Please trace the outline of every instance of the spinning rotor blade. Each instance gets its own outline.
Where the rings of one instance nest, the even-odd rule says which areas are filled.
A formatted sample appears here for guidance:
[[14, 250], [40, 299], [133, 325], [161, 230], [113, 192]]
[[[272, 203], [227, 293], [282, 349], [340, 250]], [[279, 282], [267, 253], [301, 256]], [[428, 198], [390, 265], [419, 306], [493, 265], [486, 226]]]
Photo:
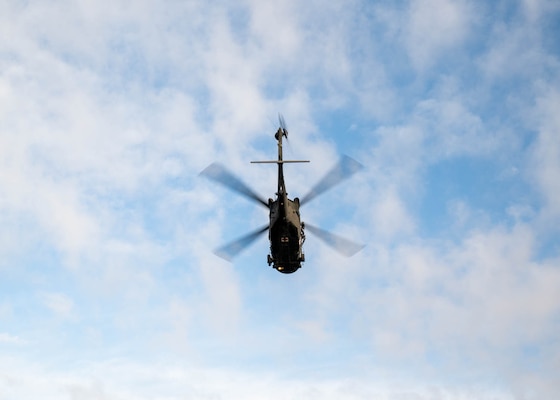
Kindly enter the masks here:
[[268, 202], [263, 199], [251, 189], [219, 163], [213, 163], [200, 173], [200, 175], [217, 182], [263, 205], [268, 209]]
[[215, 250], [214, 254], [228, 261], [230, 261], [244, 249], [254, 242], [258, 237], [269, 229], [269, 224], [261, 228], [246, 235], [230, 243]]
[[287, 138], [288, 129], [283, 116], [280, 112], [278, 115], [280, 128], [282, 129], [284, 134], [285, 134], [286, 138]]
[[307, 223], [305, 223], [305, 229], [312, 233], [331, 247], [337, 251], [341, 254], [347, 257], [351, 257], [365, 247], [364, 245], [354, 242], [350, 240], [334, 234], [330, 232], [314, 226]]
[[300, 204], [305, 204], [313, 199], [354, 174], [363, 168], [362, 164], [348, 156], [343, 156], [337, 165], [334, 166], [311, 190], [307, 195], [300, 199]]

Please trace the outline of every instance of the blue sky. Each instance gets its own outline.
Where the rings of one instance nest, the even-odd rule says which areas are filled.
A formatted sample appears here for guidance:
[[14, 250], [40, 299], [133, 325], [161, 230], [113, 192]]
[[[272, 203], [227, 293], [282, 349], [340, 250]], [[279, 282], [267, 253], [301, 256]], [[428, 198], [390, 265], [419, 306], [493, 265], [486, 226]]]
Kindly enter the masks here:
[[[0, 399], [142, 400], [147, 399], [554, 399], [559, 391], [560, 355], [560, 59], [560, 5], [552, 0], [498, 1], [435, 0], [413, 1], [168, 1], [7, 1], [0, 6]], [[213, 254], [212, 249], [267, 222], [267, 211], [198, 176], [214, 160], [224, 163], [265, 198], [274, 196], [276, 169], [248, 161], [274, 158], [277, 113], [282, 112], [291, 131], [285, 158], [310, 159], [310, 164], [287, 165], [285, 171], [289, 196], [302, 196], [344, 153], [362, 162], [362, 172], [302, 209], [302, 219], [367, 245], [360, 253], [347, 260], [309, 234], [304, 248], [307, 261], [298, 273], [283, 276], [265, 264], [269, 246], [265, 236], [229, 264]]]

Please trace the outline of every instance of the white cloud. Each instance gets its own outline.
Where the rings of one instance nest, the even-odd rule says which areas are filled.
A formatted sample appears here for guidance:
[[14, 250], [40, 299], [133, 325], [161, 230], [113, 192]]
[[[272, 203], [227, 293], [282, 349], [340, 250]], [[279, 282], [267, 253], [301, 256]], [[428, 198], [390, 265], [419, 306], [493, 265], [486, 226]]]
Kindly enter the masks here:
[[[30, 331], [62, 320], [73, 323], [64, 344], [45, 336], [26, 356], [0, 359], [0, 392], [11, 397], [130, 399], [194, 397], [363, 398], [516, 398], [535, 392], [543, 398], [557, 389], [552, 372], [557, 370], [558, 258], [537, 251], [558, 213], [557, 93], [551, 89], [534, 98], [533, 90], [509, 91], [511, 102], [495, 108], [493, 84], [519, 79], [521, 88], [551, 86], [557, 65], [553, 54], [541, 55], [539, 32], [525, 39], [526, 30], [511, 30], [498, 14], [496, 25], [475, 18], [476, 3], [439, 1], [410, 2], [406, 12], [358, 2], [268, 4], [250, 1], [232, 8], [195, 1], [162, 7], [158, 2], [2, 4], [0, 24], [4, 38], [0, 60], [0, 205], [2, 272], [8, 275], [0, 317], [22, 325], [0, 335], [3, 345], [13, 345]], [[333, 164], [341, 144], [362, 156], [367, 170], [323, 202], [304, 210], [303, 219], [321, 219], [369, 245], [353, 259], [344, 259], [308, 237], [305, 268], [291, 277], [265, 268], [266, 244], [232, 266], [211, 255], [212, 246], [266, 218], [266, 213], [198, 179], [198, 172], [213, 160], [225, 162], [256, 189], [272, 195], [275, 171], [249, 166], [246, 161], [275, 154], [271, 123], [279, 110], [287, 116], [295, 158], [311, 158], [311, 165], [287, 170], [289, 192], [300, 195]], [[425, 192], [424, 181], [430, 166], [456, 157], [487, 157], [502, 163], [520, 157], [511, 179], [529, 179], [527, 185], [543, 194], [544, 209], [526, 199], [513, 198], [502, 210], [510, 220], [474, 205], [469, 197], [441, 200], [456, 223], [453, 237], [423, 237], [418, 202], [439, 195]], [[343, 124], [356, 127], [351, 136], [319, 130], [325, 112], [345, 113]], [[437, 67], [451, 56], [460, 54], [472, 76], [448, 68], [443, 76]], [[471, 30], [475, 21], [491, 37], [472, 54], [463, 45], [477, 36]], [[48, 252], [48, 272], [27, 264], [28, 256]], [[40, 309], [35, 309], [22, 299], [29, 289], [39, 293]], [[544, 3], [526, 3], [532, 15], [543, 15]], [[51, 365], [50, 353], [58, 360], [81, 360], [79, 365]], [[534, 125], [539, 136], [507, 134]], [[533, 121], [525, 113], [510, 115], [535, 102]], [[523, 151], [524, 139], [530, 142], [530, 155]]]
[[397, 237], [401, 238], [414, 232], [415, 225], [414, 220], [407, 209], [402, 200], [396, 192], [394, 188], [386, 188], [377, 198], [373, 199], [371, 210], [372, 215], [371, 222], [372, 231], [376, 233], [374, 237], [390, 241]]
[[558, 11], [559, 7], [557, 2], [550, 0], [524, 0], [523, 3], [524, 10], [527, 18], [530, 22], [537, 22], [544, 16], [550, 15]]
[[64, 319], [72, 318], [74, 315], [74, 301], [70, 297], [63, 293], [44, 293], [40, 296], [45, 306], [57, 317]]
[[532, 174], [535, 178], [544, 199], [545, 205], [544, 215], [552, 217], [555, 219], [560, 215], [560, 183], [558, 179], [560, 175], [560, 136], [557, 134], [560, 130], [560, 118], [557, 111], [560, 106], [560, 93], [553, 89], [547, 89], [545, 93], [537, 99], [535, 124], [538, 131], [538, 136], [533, 146], [531, 157]]
[[463, 45], [464, 40], [467, 39], [473, 16], [468, 2], [444, 0], [419, 0], [410, 2], [410, 7], [407, 11], [408, 23], [404, 38], [409, 55], [413, 63], [418, 70], [422, 71], [430, 67], [440, 58], [444, 52], [452, 52]]
[[[258, 399], [264, 397], [272, 399], [293, 398], [311, 399], [315, 398], [336, 399], [340, 398], [363, 399], [373, 398], [392, 399], [410, 398], [421, 399], [433, 399], [435, 395], [444, 400], [466, 399], [475, 391], [478, 399], [512, 399], [510, 395], [488, 386], [471, 389], [458, 389], [451, 386], [417, 384], [407, 385], [402, 381], [396, 381], [379, 371], [379, 377], [365, 372], [363, 379], [346, 379], [341, 377], [328, 381], [317, 379], [303, 379], [286, 376], [279, 372], [273, 374], [260, 372], [248, 375], [241, 373], [209, 368], [203, 369], [194, 369], [183, 363], [161, 364], [131, 364], [116, 359], [104, 363], [84, 364], [77, 366], [73, 371], [53, 372], [19, 363], [10, 371], [2, 371], [5, 375], [0, 387], [5, 395], [15, 395], [25, 398], [40, 396], [45, 399], [90, 399], [117, 400], [158, 398], [177, 399], [185, 396], [196, 399], [215, 398], [233, 399], [237, 398]], [[19, 375], [26, 366], [26, 374]]]
[[23, 345], [28, 343], [27, 341], [19, 336], [15, 335], [12, 335], [8, 333], [0, 333], [0, 344], [17, 345]]
[[199, 309], [204, 317], [202, 321], [209, 323], [211, 328], [217, 333], [226, 337], [237, 335], [243, 305], [238, 281], [235, 271], [231, 265], [228, 265], [211, 253], [207, 253], [200, 261], [198, 272], [200, 275], [200, 282], [203, 286], [205, 291], [205, 303]]

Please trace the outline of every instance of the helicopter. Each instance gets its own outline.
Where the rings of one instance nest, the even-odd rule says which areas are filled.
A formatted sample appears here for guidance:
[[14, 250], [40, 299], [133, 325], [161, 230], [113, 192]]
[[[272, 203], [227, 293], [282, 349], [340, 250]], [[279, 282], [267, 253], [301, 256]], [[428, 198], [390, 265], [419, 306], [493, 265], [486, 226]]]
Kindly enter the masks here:
[[270, 253], [267, 257], [267, 264], [282, 273], [289, 274], [296, 272], [305, 260], [303, 245], [305, 241], [305, 229], [314, 234], [327, 244], [342, 254], [349, 257], [361, 250], [364, 246], [307, 223], [301, 222], [300, 207], [354, 174], [363, 168], [361, 164], [348, 156], [343, 156], [337, 164], [301, 199], [297, 197], [290, 199], [286, 190], [283, 165], [290, 163], [309, 163], [309, 160], [284, 160], [282, 150], [283, 138], [288, 139], [288, 131], [283, 116], [279, 113], [279, 127], [274, 136], [277, 142], [278, 152], [278, 160], [266, 161], [250, 161], [254, 164], [278, 164], [278, 178], [276, 200], [270, 198], [266, 201], [227, 169], [219, 163], [212, 163], [199, 174], [222, 185], [260, 204], [269, 210], [269, 223], [262, 227], [215, 250], [214, 253], [225, 260], [230, 261], [245, 248], [267, 231], [270, 244]]

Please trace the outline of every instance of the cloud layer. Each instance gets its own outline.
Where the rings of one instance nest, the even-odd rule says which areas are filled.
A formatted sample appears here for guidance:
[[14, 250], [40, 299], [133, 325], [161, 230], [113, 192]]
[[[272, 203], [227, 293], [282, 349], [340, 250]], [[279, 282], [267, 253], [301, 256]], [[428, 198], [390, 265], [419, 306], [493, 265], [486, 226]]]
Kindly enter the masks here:
[[[436, 0], [404, 2], [239, 2], [117, 2], [105, 4], [85, 1], [8, 2], [0, 6], [0, 333], [0, 398], [106, 399], [253, 398], [507, 399], [552, 398], [558, 392], [560, 287], [558, 223], [560, 217], [559, 54], [554, 40], [560, 10], [553, 1], [526, 1], [515, 4]], [[273, 158], [277, 112], [285, 115], [290, 131], [289, 157], [312, 159], [309, 165], [286, 168], [289, 196], [302, 196], [344, 152], [364, 163], [366, 170], [301, 211], [304, 219], [367, 244], [353, 259], [342, 258], [309, 235], [305, 247], [307, 262], [298, 273], [286, 277], [266, 268], [267, 239], [262, 239], [230, 265], [213, 256], [211, 249], [266, 222], [266, 212], [197, 176], [212, 161], [222, 161], [265, 197], [273, 195], [275, 174], [271, 166], [250, 166], [249, 160]]]

